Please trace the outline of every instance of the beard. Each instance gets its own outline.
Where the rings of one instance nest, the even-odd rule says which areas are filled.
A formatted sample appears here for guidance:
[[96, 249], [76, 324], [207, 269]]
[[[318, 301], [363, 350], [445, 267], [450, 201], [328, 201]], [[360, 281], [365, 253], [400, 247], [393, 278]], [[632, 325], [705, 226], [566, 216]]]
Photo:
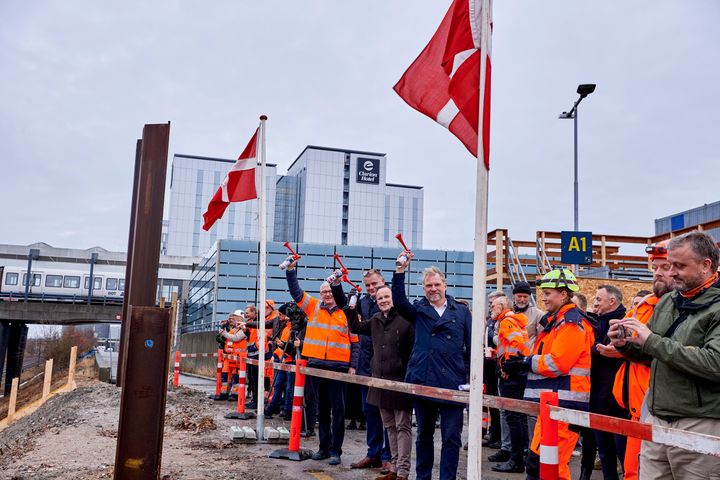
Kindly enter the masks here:
[[653, 294], [658, 298], [659, 298], [673, 290], [673, 281], [665, 282], [658, 280], [653, 283]]
[[515, 302], [514, 303], [513, 308], [516, 313], [520, 313], [524, 312], [529, 308], [530, 304], [530, 303], [519, 304]]

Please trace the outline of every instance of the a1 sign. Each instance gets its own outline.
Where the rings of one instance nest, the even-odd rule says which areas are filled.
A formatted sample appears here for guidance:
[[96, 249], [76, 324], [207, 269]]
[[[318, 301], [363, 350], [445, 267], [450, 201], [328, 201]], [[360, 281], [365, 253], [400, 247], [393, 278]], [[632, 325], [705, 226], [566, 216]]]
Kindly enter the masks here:
[[587, 265], [592, 263], [592, 232], [566, 231], [561, 231], [561, 261], [565, 264], [570, 264]]

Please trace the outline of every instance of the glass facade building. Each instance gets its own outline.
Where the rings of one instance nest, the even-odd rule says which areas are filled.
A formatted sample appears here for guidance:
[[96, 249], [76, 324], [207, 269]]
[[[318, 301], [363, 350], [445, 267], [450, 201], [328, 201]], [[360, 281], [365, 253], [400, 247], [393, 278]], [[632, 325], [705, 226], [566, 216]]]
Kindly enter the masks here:
[[[215, 329], [220, 321], [227, 318], [232, 311], [257, 302], [258, 274], [258, 242], [233, 240], [219, 240], [196, 267], [190, 282], [187, 304], [187, 318], [182, 328], [183, 332], [206, 331]], [[316, 297], [321, 284], [334, 268], [338, 267], [334, 261], [334, 253], [339, 254], [350, 273], [350, 280], [361, 285], [363, 269], [375, 268], [381, 270], [389, 284], [395, 267], [395, 261], [400, 249], [396, 246], [392, 248], [300, 243], [293, 246], [301, 257], [298, 269], [298, 275], [301, 287]], [[424, 268], [435, 265], [447, 275], [448, 293], [456, 298], [470, 301], [472, 296], [472, 252], [429, 250], [414, 250], [415, 256], [407, 279], [406, 290], [411, 300], [422, 297], [421, 275]], [[267, 242], [267, 297], [280, 304], [291, 300], [288, 290], [284, 272], [277, 267], [289, 254], [281, 242]]]
[[275, 241], [381, 247], [397, 247], [396, 233], [401, 232], [411, 248], [422, 249], [423, 207], [423, 187], [386, 183], [386, 154], [315, 146], [307, 146], [289, 168], [287, 175], [279, 177], [276, 190]]
[[[204, 213], [210, 201], [233, 164], [235, 160], [175, 154], [171, 165], [170, 197], [167, 224], [163, 229], [163, 253], [167, 255], [182, 256], [200, 256], [214, 245], [218, 239], [229, 238], [258, 239], [259, 200], [230, 204], [222, 218], [207, 232], [202, 229]], [[266, 164], [266, 197], [268, 238], [272, 240], [275, 221], [275, 186], [277, 175], [275, 164]], [[256, 173], [256, 187], [260, 186], [258, 169]]]

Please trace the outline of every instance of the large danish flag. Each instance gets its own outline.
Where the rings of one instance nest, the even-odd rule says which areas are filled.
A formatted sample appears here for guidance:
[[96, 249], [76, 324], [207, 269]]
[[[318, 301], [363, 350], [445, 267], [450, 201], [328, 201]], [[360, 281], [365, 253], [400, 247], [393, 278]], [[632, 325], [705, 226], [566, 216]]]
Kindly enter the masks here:
[[[478, 125], [480, 101], [480, 58], [484, 59], [486, 66], [482, 119], [482, 155], [485, 165], [489, 169], [490, 86], [491, 72], [491, 45], [492, 13], [491, 0], [454, 0], [437, 30], [425, 48], [407, 70], [393, 89], [413, 108], [428, 116], [451, 131], [474, 156], [478, 157]], [[482, 15], [483, 4], [487, 6], [486, 15]], [[485, 35], [485, 52], [481, 51]]]
[[204, 222], [203, 229], [208, 231], [216, 221], [222, 217], [230, 202], [241, 202], [257, 198], [256, 185], [257, 147], [258, 128], [243, 152], [233, 166], [212, 198], [203, 216]]

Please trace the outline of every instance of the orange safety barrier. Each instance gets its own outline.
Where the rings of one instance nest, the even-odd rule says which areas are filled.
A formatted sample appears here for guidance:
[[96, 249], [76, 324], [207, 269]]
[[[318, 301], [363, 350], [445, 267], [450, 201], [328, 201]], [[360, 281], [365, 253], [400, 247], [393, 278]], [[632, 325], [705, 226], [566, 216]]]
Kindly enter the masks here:
[[[632, 421], [560, 407], [550, 404], [544, 404], [549, 412], [549, 419], [555, 423], [554, 431], [557, 432], [557, 422], [561, 422], [652, 441], [664, 445], [677, 447], [699, 453], [720, 457], [720, 437], [702, 434], [689, 431]], [[295, 371], [300, 374], [335, 380], [431, 398], [465, 404], [469, 404], [469, 393], [467, 392], [354, 375], [312, 368], [305, 366], [273, 363], [273, 368], [278, 370]], [[483, 404], [488, 407], [510, 410], [537, 416], [541, 407], [535, 402], [484, 395]], [[247, 363], [257, 365], [259, 361], [248, 358]]]
[[247, 392], [246, 387], [247, 374], [246, 369], [246, 362], [247, 358], [243, 356], [237, 356], [228, 355], [227, 357], [232, 360], [233, 359], [238, 362], [238, 376], [237, 407], [236, 411], [226, 414], [224, 418], [233, 419], [239, 419], [243, 420], [255, 418], [255, 414], [250, 412], [245, 412], [246, 402], [246, 396]]
[[306, 367], [306, 360], [299, 360], [295, 366], [295, 380], [293, 402], [293, 407], [291, 420], [289, 444], [287, 448], [277, 450], [271, 453], [270, 457], [287, 459], [297, 461], [301, 461], [310, 458], [313, 453], [309, 450], [300, 448], [300, 441], [302, 425], [304, 395], [305, 379], [305, 375], [303, 371]]
[[555, 392], [541, 392], [540, 397], [541, 436], [539, 449], [540, 465], [540, 478], [543, 480], [558, 480], [559, 474], [558, 421], [550, 418], [550, 405], [558, 406], [558, 394]]
[[216, 398], [220, 397], [222, 389], [222, 379], [223, 357], [223, 349], [217, 349], [217, 356], [218, 360], [216, 374], [216, 389], [215, 396]]
[[179, 384], [179, 378], [180, 364], [181, 354], [178, 350], [175, 353], [174, 365], [173, 380], [173, 386], [178, 388]]

